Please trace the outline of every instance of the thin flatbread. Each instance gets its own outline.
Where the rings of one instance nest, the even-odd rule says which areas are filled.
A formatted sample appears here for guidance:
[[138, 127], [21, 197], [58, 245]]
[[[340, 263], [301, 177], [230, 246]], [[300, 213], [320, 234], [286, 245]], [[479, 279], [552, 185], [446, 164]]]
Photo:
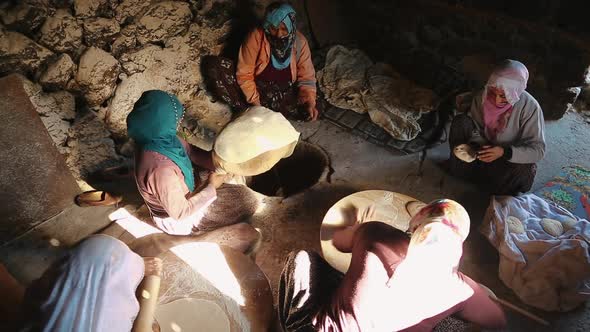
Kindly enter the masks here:
[[205, 331], [230, 332], [230, 325], [229, 320], [226, 314], [215, 302], [203, 299], [183, 298], [163, 305], [159, 305], [155, 313], [155, 318], [160, 326], [161, 332], [176, 332]]

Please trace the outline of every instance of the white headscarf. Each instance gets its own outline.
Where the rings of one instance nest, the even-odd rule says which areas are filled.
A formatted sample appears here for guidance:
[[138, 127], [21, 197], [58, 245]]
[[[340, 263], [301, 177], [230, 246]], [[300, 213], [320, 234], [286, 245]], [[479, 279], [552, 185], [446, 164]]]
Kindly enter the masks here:
[[394, 296], [404, 299], [403, 306], [396, 307], [396, 329], [402, 329], [415, 325], [425, 319], [443, 312], [473, 295], [473, 290], [461, 279], [456, 270], [462, 254], [462, 244], [469, 233], [469, 217], [466, 211], [459, 203], [446, 199], [434, 201], [426, 206], [411, 219], [409, 231], [413, 233], [406, 257], [398, 266], [387, 284]]
[[133, 252], [122, 242], [114, 238], [104, 235], [95, 235], [84, 241], [48, 270], [38, 282], [51, 284], [52, 288], [40, 301], [38, 316], [34, 324], [42, 331], [130, 331], [139, 310], [139, 304], [135, 296], [135, 292], [144, 275], [144, 263], [142, 258]]
[[[514, 105], [519, 100], [521, 95], [525, 91], [529, 77], [529, 73], [527, 67], [519, 61], [507, 59], [498, 66], [490, 76], [485, 87], [485, 92], [484, 96], [487, 96], [487, 89], [490, 87], [495, 87], [503, 91], [509, 104]], [[486, 101], [484, 97], [482, 101]]]

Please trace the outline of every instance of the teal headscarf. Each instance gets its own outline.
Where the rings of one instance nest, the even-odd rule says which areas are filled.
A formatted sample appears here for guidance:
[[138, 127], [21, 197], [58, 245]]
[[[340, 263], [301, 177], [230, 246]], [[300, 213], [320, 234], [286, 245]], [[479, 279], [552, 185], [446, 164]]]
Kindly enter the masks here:
[[[268, 13], [265, 18], [264, 25], [264, 30], [271, 47], [271, 59], [273, 67], [280, 70], [287, 68], [290, 64], [292, 53], [292, 47], [296, 37], [296, 33], [295, 10], [288, 4], [282, 4], [277, 8]], [[277, 28], [279, 27], [281, 23], [284, 23], [288, 31], [288, 35], [282, 38], [274, 37], [270, 34], [269, 29], [271, 26]]]
[[143, 93], [139, 100], [135, 103], [132, 111], [127, 118], [127, 125], [128, 135], [144, 150], [157, 152], [167, 157], [175, 163], [181, 170], [184, 176], [185, 182], [190, 191], [194, 191], [195, 183], [192, 164], [182, 144], [176, 134], [178, 124], [181, 120], [184, 113], [184, 109], [177, 97], [160, 90], [151, 90]]

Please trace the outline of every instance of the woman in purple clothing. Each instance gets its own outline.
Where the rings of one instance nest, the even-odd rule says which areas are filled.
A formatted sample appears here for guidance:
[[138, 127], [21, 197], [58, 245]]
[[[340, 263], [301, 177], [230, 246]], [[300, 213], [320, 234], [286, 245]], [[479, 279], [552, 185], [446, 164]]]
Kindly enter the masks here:
[[378, 222], [359, 223], [338, 232], [334, 236], [333, 243], [340, 251], [353, 253], [350, 268], [344, 276], [329, 266], [319, 255], [302, 251], [291, 253], [282, 274], [279, 287], [279, 315], [282, 326], [287, 331], [431, 331], [437, 323], [452, 314], [487, 328], [498, 328], [506, 325], [506, 319], [501, 307], [490, 299], [487, 292], [471, 279], [457, 271], [462, 252], [462, 244], [469, 232], [469, 217], [464, 208], [454, 201], [444, 199], [432, 202], [415, 215], [410, 222], [411, 239], [404, 233], [386, 224]]

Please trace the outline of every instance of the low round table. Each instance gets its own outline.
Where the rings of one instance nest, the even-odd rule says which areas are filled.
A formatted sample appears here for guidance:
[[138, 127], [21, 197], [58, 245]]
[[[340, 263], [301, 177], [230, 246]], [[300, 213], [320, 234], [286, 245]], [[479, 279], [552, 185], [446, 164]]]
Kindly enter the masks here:
[[323, 220], [320, 232], [321, 246], [323, 256], [330, 265], [345, 274], [349, 267], [352, 255], [348, 253], [341, 252], [333, 246], [332, 239], [335, 232], [347, 226], [353, 225], [357, 220], [357, 216], [359, 216], [373, 204], [375, 209], [373, 217], [369, 221], [378, 221], [386, 223], [404, 232], [408, 229], [411, 216], [425, 204], [409, 196], [393, 192], [381, 190], [368, 190], [355, 193], [341, 199], [328, 210]]
[[248, 257], [233, 249], [210, 243], [187, 243], [175, 247], [159, 256], [163, 261], [162, 279], [155, 318], [162, 332], [199, 331], [239, 332], [244, 331], [269, 331], [273, 315], [273, 301], [272, 292], [267, 278], [257, 265]]

